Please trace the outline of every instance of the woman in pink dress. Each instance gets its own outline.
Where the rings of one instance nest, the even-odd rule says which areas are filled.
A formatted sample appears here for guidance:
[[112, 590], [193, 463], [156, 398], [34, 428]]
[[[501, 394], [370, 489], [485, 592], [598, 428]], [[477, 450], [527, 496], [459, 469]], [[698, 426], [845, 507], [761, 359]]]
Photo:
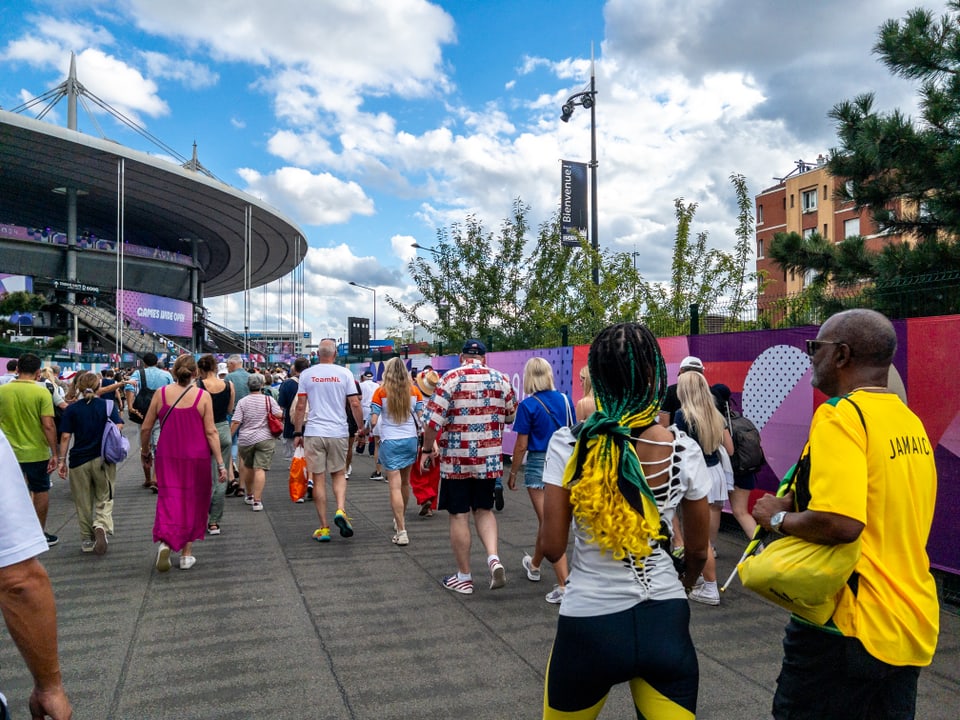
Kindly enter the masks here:
[[[153, 540], [160, 543], [156, 560], [157, 571], [166, 572], [171, 568], [170, 551], [180, 552], [179, 568], [187, 570], [197, 562], [192, 553], [192, 542], [204, 538], [211, 498], [210, 471], [211, 454], [217, 463], [218, 482], [226, 483], [226, 469], [223, 460], [218, 432], [214, 422], [212, 402], [209, 394], [194, 384], [198, 366], [192, 355], [181, 355], [174, 364], [173, 373], [176, 383], [156, 390], [141, 429], [141, 447], [148, 448], [153, 425], [159, 421], [161, 429], [156, 451], [156, 474], [158, 491]], [[141, 453], [142, 461], [147, 469], [154, 460], [150, 453]]]

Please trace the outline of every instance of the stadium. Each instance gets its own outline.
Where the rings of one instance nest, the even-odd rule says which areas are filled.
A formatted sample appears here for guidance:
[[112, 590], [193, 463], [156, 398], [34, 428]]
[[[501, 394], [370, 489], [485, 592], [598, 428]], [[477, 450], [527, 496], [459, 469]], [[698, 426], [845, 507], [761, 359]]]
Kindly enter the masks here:
[[[77, 104], [95, 103], [128, 124], [132, 123], [84, 89], [77, 79], [73, 60], [69, 76], [63, 84], [12, 111], [0, 110], [0, 294], [20, 290], [43, 296], [46, 302], [40, 310], [11, 314], [3, 342], [33, 340], [38, 348], [53, 338], [67, 337], [64, 349], [56, 348], [56, 358], [87, 365], [96, 358], [113, 364], [132, 361], [137, 353], [239, 352], [255, 358], [276, 351], [289, 356], [302, 351], [303, 328], [289, 328], [282, 346], [272, 338], [250, 339], [249, 291], [292, 274], [296, 308], [303, 294], [295, 289], [307, 247], [306, 234], [291, 220], [258, 199], [220, 181], [200, 164], [195, 145], [192, 157], [181, 164], [170, 159], [176, 152], [167, 147], [161, 157], [76, 131]], [[203, 304], [210, 298], [243, 292], [244, 322], [241, 333], [211, 322]], [[41, 107], [40, 117], [64, 97], [68, 105], [68, 127], [60, 127], [20, 112]]]

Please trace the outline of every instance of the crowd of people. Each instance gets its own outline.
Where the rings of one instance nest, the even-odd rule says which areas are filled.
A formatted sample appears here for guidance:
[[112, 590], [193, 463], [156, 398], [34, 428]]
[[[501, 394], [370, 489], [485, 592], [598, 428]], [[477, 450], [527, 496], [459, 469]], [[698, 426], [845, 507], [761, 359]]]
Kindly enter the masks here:
[[[154, 530], [157, 571], [170, 570], [174, 552], [183, 571], [195, 566], [194, 542], [221, 533], [225, 495], [242, 496], [253, 512], [262, 512], [264, 484], [280, 441], [285, 459], [302, 449], [318, 526], [311, 537], [322, 545], [332, 542], [331, 524], [345, 540], [356, 534], [346, 502], [352, 455], [370, 449], [386, 481], [396, 546], [411, 544], [406, 518], [412, 496], [422, 517], [445, 509], [455, 570], [441, 578], [442, 588], [466, 596], [475, 592], [471, 555], [472, 525], [484, 548], [489, 590], [505, 588], [508, 571], [499, 554], [496, 508], [502, 504], [505, 428], [512, 423], [517, 437], [506, 479], [509, 490], [526, 489], [536, 518], [535, 544], [518, 564], [528, 582], [541, 582], [545, 559], [558, 581], [545, 600], [559, 605], [559, 620], [545, 680], [543, 718], [597, 717], [612, 686], [628, 682], [639, 718], [695, 717], [699, 682], [697, 654], [690, 632], [690, 601], [718, 606], [715, 541], [723, 505], [729, 500], [747, 537], [757, 527], [819, 545], [861, 542], [861, 557], [826, 626], [791, 618], [784, 641], [784, 660], [773, 705], [774, 718], [911, 717], [920, 669], [931, 662], [937, 639], [938, 598], [925, 552], [936, 492], [936, 470], [931, 453], [889, 452], [903, 432], [930, 447], [920, 421], [886, 385], [897, 337], [886, 317], [857, 309], [831, 317], [807, 344], [815, 386], [834, 399], [856, 397], [856, 403], [826, 402], [815, 415], [793, 493], [763, 496], [748, 513], [745, 499], [756, 478], [735, 478], [729, 461], [735, 450], [729, 425], [729, 388], [708, 385], [703, 362], [693, 356], [682, 360], [676, 386], [668, 386], [665, 362], [655, 336], [641, 323], [622, 323], [605, 328], [594, 340], [579, 378], [585, 392], [577, 404], [556, 388], [550, 363], [535, 356], [524, 366], [522, 402], [505, 374], [488, 365], [485, 343], [471, 338], [462, 345], [458, 366], [440, 376], [430, 366], [412, 374], [399, 357], [385, 363], [379, 382], [367, 371], [358, 378], [336, 362], [336, 344], [322, 340], [315, 365], [299, 358], [282, 378], [244, 368], [240, 357], [180, 356], [169, 374], [148, 354], [141, 369], [126, 377], [110, 373], [44, 378], [38, 357], [26, 353], [0, 382], [0, 455], [15, 455], [23, 479], [14, 493], [9, 466], [0, 481], [0, 603], [14, 602], [3, 592], [11, 572], [36, 584], [36, 612], [46, 612], [49, 583], [35, 556], [60, 540], [44, 530], [52, 471], [68, 479], [78, 515], [81, 551], [104, 555], [113, 532], [112, 507], [116, 467], [102, 458], [100, 439], [107, 424], [122, 425], [121, 411], [139, 425], [144, 487], [158, 494]], [[55, 718], [71, 717], [58, 672], [37, 674], [56, 664], [56, 636], [43, 657], [23, 651], [38, 684], [30, 703]], [[22, 508], [30, 497], [34, 506], [23, 535], [32, 538], [29, 548], [10, 548], [6, 504]], [[905, 483], [911, 487], [910, 503], [890, 502]], [[11, 632], [16, 639], [29, 632], [14, 622]], [[890, 553], [891, 542], [904, 543], [903, 552]], [[47, 385], [68, 381], [61, 394]]]

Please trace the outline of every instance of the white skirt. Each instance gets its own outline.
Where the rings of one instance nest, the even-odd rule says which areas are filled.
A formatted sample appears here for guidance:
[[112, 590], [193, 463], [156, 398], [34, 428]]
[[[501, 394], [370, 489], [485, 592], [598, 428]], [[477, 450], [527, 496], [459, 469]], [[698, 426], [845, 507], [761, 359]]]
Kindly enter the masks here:
[[711, 487], [708, 496], [708, 500], [711, 504], [725, 502], [728, 498], [727, 474], [724, 470], [722, 462], [709, 467], [708, 465], [707, 470], [711, 480]]

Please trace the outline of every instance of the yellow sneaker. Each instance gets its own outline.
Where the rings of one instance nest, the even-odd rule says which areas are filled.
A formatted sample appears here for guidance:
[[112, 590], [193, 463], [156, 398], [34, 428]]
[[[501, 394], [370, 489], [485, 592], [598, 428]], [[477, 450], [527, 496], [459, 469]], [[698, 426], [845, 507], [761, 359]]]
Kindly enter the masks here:
[[317, 541], [322, 543], [325, 542], [329, 542], [331, 539], [330, 531], [328, 527], [324, 527], [316, 530], [313, 534], [313, 538]]

